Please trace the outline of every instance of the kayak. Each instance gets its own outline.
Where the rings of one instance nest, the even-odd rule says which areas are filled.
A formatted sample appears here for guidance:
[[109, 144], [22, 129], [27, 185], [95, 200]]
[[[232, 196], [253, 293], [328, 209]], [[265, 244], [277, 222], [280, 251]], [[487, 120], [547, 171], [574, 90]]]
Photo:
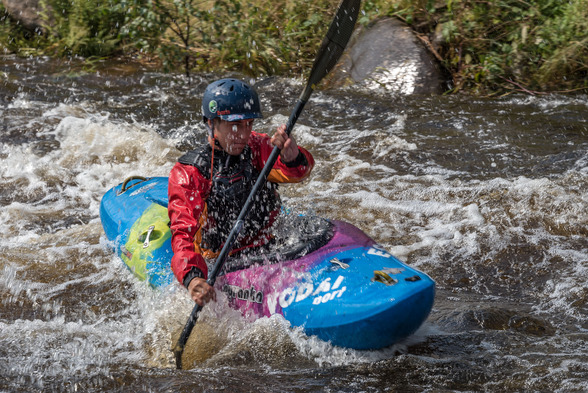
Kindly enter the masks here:
[[[427, 318], [433, 306], [436, 285], [430, 277], [398, 260], [358, 228], [343, 221], [285, 213], [276, 231], [274, 246], [258, 255], [247, 255], [228, 259], [216, 281], [215, 288], [225, 293], [231, 306], [241, 311], [246, 317], [257, 318], [280, 314], [293, 326], [303, 328], [306, 334], [313, 335], [336, 346], [364, 350], [388, 347], [413, 334]], [[101, 201], [100, 215], [105, 234], [122, 260], [133, 274], [155, 288], [161, 288], [171, 284], [175, 279], [170, 266], [172, 253], [167, 203], [167, 177], [131, 177], [106, 192]]]

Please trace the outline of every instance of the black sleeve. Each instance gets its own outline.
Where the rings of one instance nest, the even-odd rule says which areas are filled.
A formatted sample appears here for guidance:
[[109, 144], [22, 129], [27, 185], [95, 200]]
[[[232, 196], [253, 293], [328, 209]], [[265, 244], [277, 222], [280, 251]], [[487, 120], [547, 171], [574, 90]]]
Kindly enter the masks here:
[[186, 274], [183, 281], [183, 284], [187, 289], [192, 279], [197, 278], [201, 278], [203, 277], [203, 273], [200, 269], [196, 267], [192, 267], [190, 271]]
[[295, 160], [294, 160], [290, 162], [283, 162], [286, 167], [297, 167], [303, 165], [308, 165], [308, 161], [305, 155], [299, 150], [299, 152]]

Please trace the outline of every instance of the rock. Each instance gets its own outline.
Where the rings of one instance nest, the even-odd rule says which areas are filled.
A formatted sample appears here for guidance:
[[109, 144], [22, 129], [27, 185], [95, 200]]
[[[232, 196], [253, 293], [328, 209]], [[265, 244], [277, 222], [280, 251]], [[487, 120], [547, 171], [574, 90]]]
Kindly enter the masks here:
[[356, 84], [372, 90], [378, 90], [390, 93], [413, 94], [439, 94], [447, 89], [446, 81], [436, 58], [431, 54], [408, 26], [396, 18], [384, 18], [373, 23], [356, 34], [329, 81], [330, 87], [338, 87]]
[[2, 0], [2, 4], [8, 13], [14, 20], [18, 21], [26, 28], [33, 31], [38, 30], [43, 30], [43, 20], [40, 14], [42, 8], [40, 4], [39, 5], [40, 0]]

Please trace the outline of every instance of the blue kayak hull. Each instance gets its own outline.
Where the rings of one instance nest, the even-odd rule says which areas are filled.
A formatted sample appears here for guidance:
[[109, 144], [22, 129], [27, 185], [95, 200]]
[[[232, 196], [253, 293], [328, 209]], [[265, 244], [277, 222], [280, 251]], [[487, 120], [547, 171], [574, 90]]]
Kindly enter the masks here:
[[[312, 248], [303, 244], [291, 253], [281, 250], [275, 255], [265, 255], [258, 258], [226, 261], [224, 273], [216, 279], [215, 287], [226, 294], [231, 305], [249, 317], [260, 317], [280, 314], [294, 326], [302, 326], [307, 333], [338, 346], [356, 349], [377, 349], [392, 345], [414, 333], [426, 319], [433, 305], [435, 293], [435, 283], [430, 277], [398, 260], [360, 230], [352, 225], [341, 221], [321, 219], [321, 229], [310, 228], [311, 234], [304, 239]], [[135, 275], [156, 288], [171, 284], [174, 280], [170, 265], [172, 255], [171, 236], [167, 214], [167, 177], [145, 179], [134, 179], [111, 189], [102, 198], [100, 212], [102, 224], [107, 238], [113, 242], [116, 252]]]

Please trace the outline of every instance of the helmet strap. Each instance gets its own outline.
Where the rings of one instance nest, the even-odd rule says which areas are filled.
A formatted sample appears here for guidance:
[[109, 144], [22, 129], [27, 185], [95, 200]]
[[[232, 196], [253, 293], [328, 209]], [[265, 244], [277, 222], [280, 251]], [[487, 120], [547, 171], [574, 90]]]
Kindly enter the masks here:
[[[208, 135], [212, 138], [214, 138], [214, 121], [212, 120], [205, 119], [204, 124], [205, 122], [205, 126], [208, 132]], [[212, 125], [212, 126], [208, 123], [210, 122]]]
[[[213, 146], [212, 150], [211, 161], [210, 170], [210, 174], [211, 188], [214, 183], [213, 180], [213, 175], [214, 157], [214, 153], [215, 149]], [[216, 143], [216, 138], [213, 137], [213, 138]]]
[[214, 154], [215, 150], [215, 146], [218, 142], [216, 139], [214, 132], [214, 120], [209, 120], [206, 122], [206, 126], [209, 132], [209, 138], [212, 139], [212, 151], [210, 169], [210, 173], [211, 187], [214, 182], [212, 181], [213, 179]]
[[[216, 138], [214, 131], [215, 127], [214, 124], [214, 120], [208, 120], [205, 123], [206, 127], [208, 131], [209, 143], [211, 143], [214, 151], [214, 147], [218, 147], [219, 149], [224, 150], [220, 143]], [[210, 121], [211, 125], [207, 122]]]
[[211, 181], [212, 183], [213, 176], [214, 159], [215, 147], [217, 147], [222, 150], [224, 150], [217, 139], [214, 133], [214, 123], [215, 123], [214, 119], [205, 122], [207, 128], [209, 133], [209, 141], [211, 142], [212, 146], [212, 150], [210, 170], [210, 177]]

